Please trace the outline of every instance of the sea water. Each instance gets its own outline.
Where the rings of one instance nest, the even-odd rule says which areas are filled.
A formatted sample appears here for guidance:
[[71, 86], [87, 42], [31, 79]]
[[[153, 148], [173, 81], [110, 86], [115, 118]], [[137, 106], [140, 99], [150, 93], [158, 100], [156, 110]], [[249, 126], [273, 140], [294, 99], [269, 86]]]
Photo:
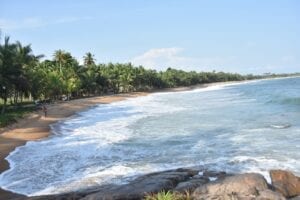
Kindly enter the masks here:
[[43, 140], [28, 142], [25, 146], [19, 147], [7, 157], [11, 168], [0, 175], [0, 187], [30, 196], [68, 192], [111, 183], [116, 184], [122, 184], [141, 174], [167, 169], [192, 166], [202, 166], [207, 169], [224, 171], [236, 173], [243, 172], [260, 172], [268, 178], [268, 170], [276, 168], [291, 170], [300, 176], [300, 78], [281, 79], [263, 80], [237, 84], [222, 85], [182, 92], [158, 93], [109, 104], [102, 104], [80, 113], [68, 119], [52, 125], [53, 136]]

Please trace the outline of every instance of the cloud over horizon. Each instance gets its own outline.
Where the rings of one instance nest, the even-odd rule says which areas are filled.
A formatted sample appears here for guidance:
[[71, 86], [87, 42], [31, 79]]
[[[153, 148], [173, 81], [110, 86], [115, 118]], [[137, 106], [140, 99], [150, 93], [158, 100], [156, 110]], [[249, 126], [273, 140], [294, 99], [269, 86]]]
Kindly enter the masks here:
[[219, 56], [211, 57], [192, 57], [183, 55], [185, 48], [175, 47], [168, 48], [159, 48], [151, 49], [131, 59], [131, 62], [136, 65], [142, 65], [148, 68], [152, 68], [158, 70], [164, 70], [170, 67], [186, 70], [205, 71], [209, 71], [216, 70], [221, 71], [223, 66], [235, 60], [235, 56], [223, 57], [217, 57]]
[[178, 47], [171, 47], [167, 48], [158, 48], [150, 49], [128, 61], [132, 62], [135, 65], [141, 65], [147, 68], [155, 69], [159, 71], [165, 70], [169, 67], [189, 71], [214, 71], [212, 70], [220, 71], [236, 73], [236, 72], [246, 74], [253, 73], [255, 74], [260, 73], [275, 72], [284, 73], [286, 66], [291, 65], [296, 67], [290, 67], [292, 72], [297, 70], [296, 64], [297, 60], [294, 56], [290, 55], [286, 55], [278, 58], [272, 62], [261, 65], [253, 65], [246, 62], [241, 62], [240, 58], [236, 56], [224, 56], [198, 57], [186, 56], [184, 53], [188, 52], [184, 48]]
[[169, 48], [159, 48], [151, 49], [147, 51], [142, 54], [135, 57], [131, 60], [132, 63], [136, 65], [141, 65], [146, 67], [155, 69], [159, 70], [163, 70], [169, 67], [177, 67], [183, 64], [187, 61], [187, 58], [180, 56], [180, 54], [183, 50], [182, 48], [176, 47], [173, 47]]

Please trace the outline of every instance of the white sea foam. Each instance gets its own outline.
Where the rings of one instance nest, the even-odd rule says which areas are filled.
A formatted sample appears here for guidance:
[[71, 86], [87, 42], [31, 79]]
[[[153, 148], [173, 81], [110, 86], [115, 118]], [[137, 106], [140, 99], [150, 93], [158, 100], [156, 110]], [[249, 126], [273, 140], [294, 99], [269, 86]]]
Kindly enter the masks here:
[[209, 177], [209, 180], [212, 181], [216, 181], [217, 179], [217, 177]]
[[203, 171], [200, 171], [198, 174], [198, 175], [203, 176]]
[[283, 129], [291, 127], [291, 124], [271, 124], [270, 127], [273, 128], [279, 129]]

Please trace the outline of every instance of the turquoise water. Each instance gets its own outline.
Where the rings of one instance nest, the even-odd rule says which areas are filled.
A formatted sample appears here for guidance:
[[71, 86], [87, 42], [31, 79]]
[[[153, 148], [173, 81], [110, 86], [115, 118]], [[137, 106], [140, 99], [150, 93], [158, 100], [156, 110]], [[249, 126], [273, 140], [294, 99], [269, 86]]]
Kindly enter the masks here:
[[158, 93], [106, 105], [100, 105], [80, 113], [69, 119], [52, 126], [52, 130], [55, 135], [45, 140], [30, 142], [16, 150], [7, 158], [11, 165], [11, 169], [0, 175], [0, 186], [6, 189], [27, 195], [50, 194], [70, 191], [110, 183], [122, 184], [138, 175], [159, 170], [182, 167], [200, 165], [206, 168], [231, 172], [260, 172], [268, 178], [267, 170], [275, 168], [290, 169], [300, 176], [300, 78], [264, 80], [221, 86], [215, 86], [191, 91], [172, 93]]

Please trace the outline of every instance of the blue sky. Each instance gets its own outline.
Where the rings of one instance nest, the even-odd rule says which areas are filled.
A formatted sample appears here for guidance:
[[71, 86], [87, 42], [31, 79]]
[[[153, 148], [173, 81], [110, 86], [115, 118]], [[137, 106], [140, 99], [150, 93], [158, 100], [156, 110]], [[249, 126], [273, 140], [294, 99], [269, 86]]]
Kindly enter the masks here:
[[300, 1], [296, 0], [161, 0], [73, 0], [53, 0], [49, 1], [37, 0], [0, 0], [0, 28], [3, 36], [8, 34], [13, 41], [18, 40], [25, 44], [31, 44], [35, 54], [43, 54], [51, 58], [55, 50], [62, 49], [70, 52], [80, 61], [86, 52], [93, 52], [98, 63], [115, 62], [131, 62], [136, 65], [143, 65], [148, 68], [152, 68], [160, 70], [169, 67], [173, 67], [187, 70], [210, 71], [214, 70], [221, 71], [258, 74], [268, 72], [282, 73], [300, 71]]

